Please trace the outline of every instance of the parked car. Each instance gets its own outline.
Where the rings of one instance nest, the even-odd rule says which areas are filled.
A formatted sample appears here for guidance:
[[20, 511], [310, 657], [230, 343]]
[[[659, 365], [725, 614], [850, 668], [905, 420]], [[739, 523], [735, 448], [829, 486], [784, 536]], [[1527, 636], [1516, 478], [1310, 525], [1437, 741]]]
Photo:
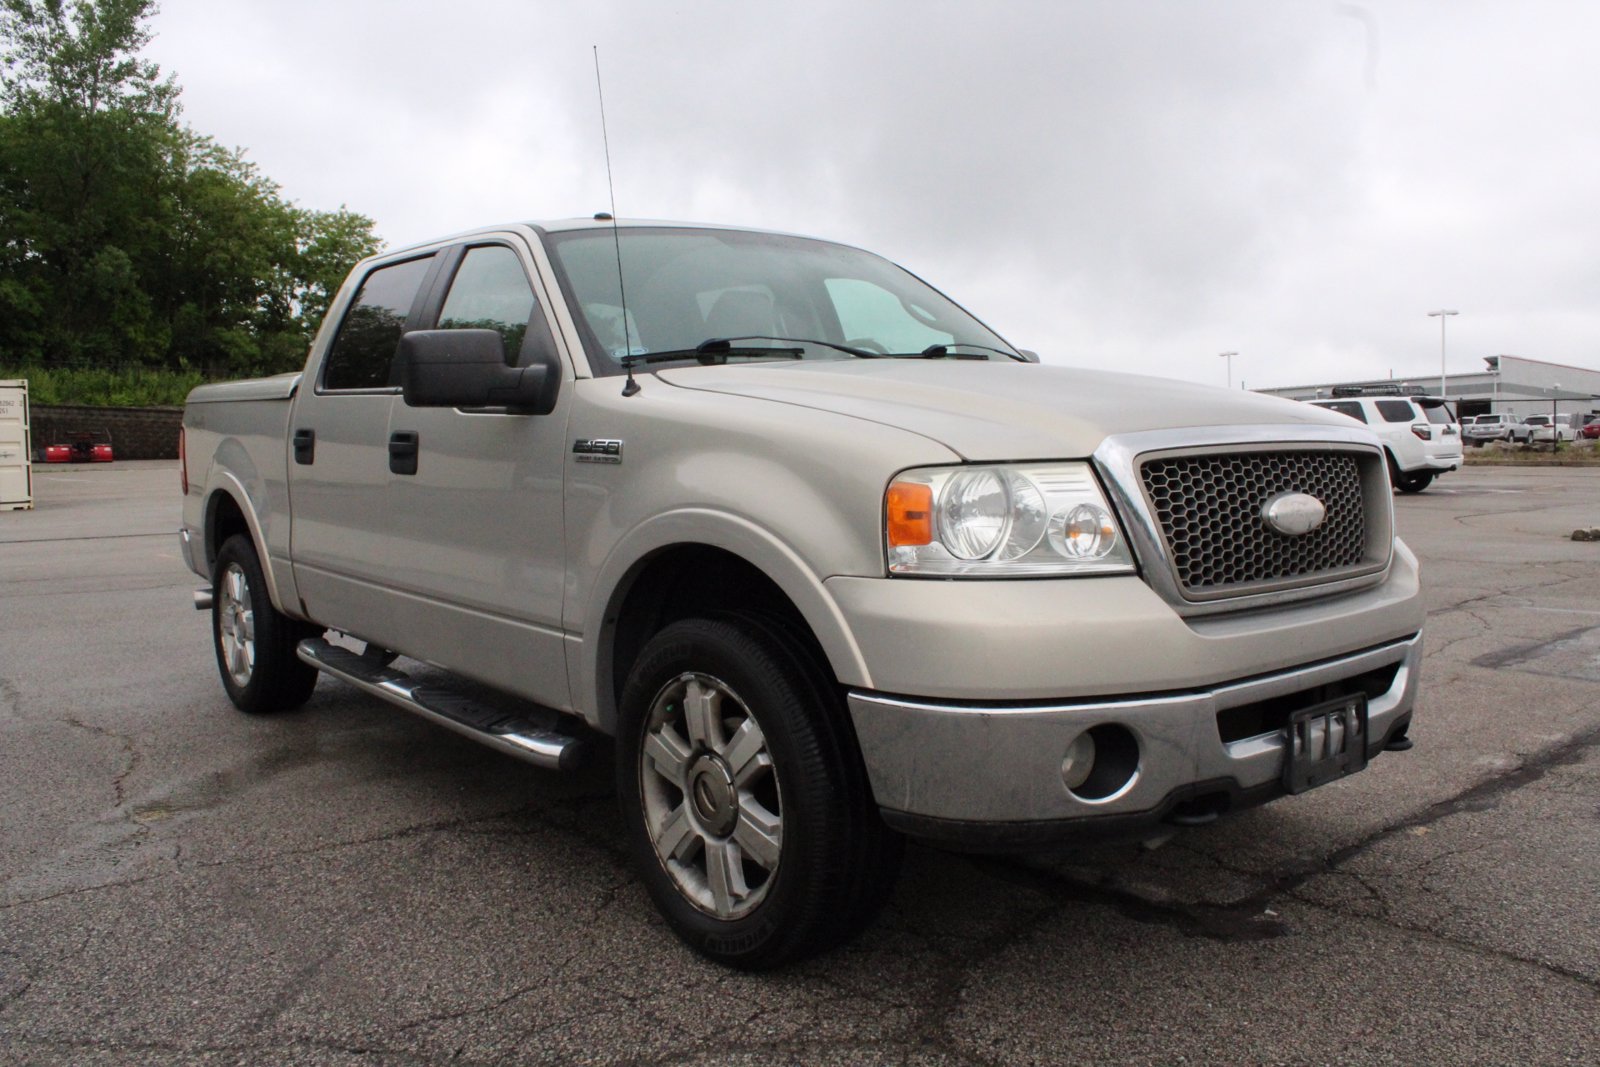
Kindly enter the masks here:
[[1531, 430], [1519, 416], [1507, 413], [1489, 413], [1476, 416], [1461, 424], [1463, 439], [1466, 444], [1480, 446], [1490, 441], [1500, 440], [1514, 442], [1528, 440]]
[[1387, 393], [1376, 395], [1353, 395], [1310, 401], [1315, 406], [1338, 412], [1366, 425], [1383, 441], [1393, 486], [1404, 493], [1417, 493], [1427, 488], [1435, 477], [1459, 468], [1463, 461], [1462, 437], [1447, 401], [1431, 396], [1404, 396]]
[[67, 434], [65, 439], [44, 445], [41, 459], [47, 463], [77, 463], [81, 462], [108, 463], [114, 461], [114, 452], [110, 433], [104, 429], [96, 431], [75, 431]]
[[1531, 443], [1549, 443], [1553, 440], [1568, 442], [1576, 440], [1578, 432], [1573, 425], [1573, 416], [1566, 414], [1560, 414], [1555, 417], [1555, 430], [1551, 429], [1551, 416], [1529, 416], [1528, 422], [1531, 428]]
[[1579, 430], [1579, 435], [1585, 439], [1600, 439], [1600, 418], [1595, 418], [1585, 423]]

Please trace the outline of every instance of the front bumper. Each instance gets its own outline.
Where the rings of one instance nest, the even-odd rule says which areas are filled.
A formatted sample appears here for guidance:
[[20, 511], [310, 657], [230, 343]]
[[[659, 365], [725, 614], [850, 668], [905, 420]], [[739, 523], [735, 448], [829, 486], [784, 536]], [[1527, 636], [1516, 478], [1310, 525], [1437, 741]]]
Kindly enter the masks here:
[[[920, 838], [977, 849], [1027, 848], [1107, 833], [1133, 832], [1175, 816], [1192, 820], [1279, 797], [1287, 734], [1281, 724], [1291, 711], [1358, 690], [1368, 694], [1368, 756], [1406, 732], [1417, 690], [1423, 641], [1418, 634], [1328, 660], [1198, 690], [1040, 705], [926, 701], [855, 690], [847, 698], [876, 799], [889, 825]], [[1084, 799], [1063, 781], [1063, 760], [1077, 735], [1103, 724], [1121, 729], [1137, 740], [1137, 761], [1129, 782], [1101, 799]]]

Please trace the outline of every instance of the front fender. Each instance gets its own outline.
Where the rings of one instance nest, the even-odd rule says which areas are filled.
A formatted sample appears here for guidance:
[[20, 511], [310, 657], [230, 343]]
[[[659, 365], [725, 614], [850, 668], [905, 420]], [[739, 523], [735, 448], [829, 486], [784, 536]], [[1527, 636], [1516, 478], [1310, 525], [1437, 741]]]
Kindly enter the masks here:
[[571, 688], [580, 713], [599, 729], [612, 734], [617, 712], [610, 685], [614, 625], [620, 607], [646, 562], [664, 549], [689, 545], [713, 547], [734, 555], [758, 569], [780, 589], [805, 619], [841, 684], [870, 688], [872, 684], [864, 657], [837, 602], [794, 547], [749, 519], [726, 512], [696, 506], [660, 514], [637, 526], [618, 542], [597, 573], [582, 617], [594, 622], [568, 655]]

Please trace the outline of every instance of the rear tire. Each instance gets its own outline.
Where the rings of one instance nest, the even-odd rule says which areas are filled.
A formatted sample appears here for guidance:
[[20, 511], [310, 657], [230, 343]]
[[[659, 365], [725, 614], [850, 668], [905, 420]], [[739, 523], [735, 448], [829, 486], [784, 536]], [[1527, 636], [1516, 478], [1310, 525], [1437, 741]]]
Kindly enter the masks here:
[[1432, 472], [1417, 472], [1407, 474], [1401, 473], [1396, 480], [1396, 486], [1402, 493], [1413, 494], [1423, 491], [1431, 484], [1434, 476]]
[[1388, 470], [1393, 488], [1407, 494], [1420, 492], [1430, 484], [1433, 478], [1433, 472], [1427, 471], [1407, 473], [1401, 470], [1393, 454], [1385, 452]]
[[631, 671], [621, 699], [617, 764], [618, 790], [633, 856], [652, 899], [679, 937], [698, 952], [728, 966], [752, 970], [776, 967], [823, 950], [856, 933], [885, 899], [897, 869], [901, 841], [881, 823], [837, 687], [800, 640], [764, 616], [740, 615], [682, 620], [665, 628], [647, 643]]
[[229, 538], [218, 552], [214, 568], [212, 618], [214, 645], [221, 679], [231, 701], [243, 712], [258, 714], [287, 710], [303, 705], [309, 699], [317, 680], [318, 671], [298, 659], [295, 649], [300, 639], [314, 634], [314, 628], [283, 615], [273, 607], [256, 549], [249, 537], [241, 534]]

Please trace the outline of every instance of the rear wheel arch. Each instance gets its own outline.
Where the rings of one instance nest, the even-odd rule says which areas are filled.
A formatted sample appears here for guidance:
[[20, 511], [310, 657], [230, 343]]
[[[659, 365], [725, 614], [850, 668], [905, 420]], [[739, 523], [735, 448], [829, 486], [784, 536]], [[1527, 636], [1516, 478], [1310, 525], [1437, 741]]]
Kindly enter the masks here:
[[313, 635], [314, 627], [279, 613], [266, 595], [267, 583], [255, 541], [245, 531], [233, 534], [218, 548], [212, 582], [213, 598], [211, 615], [214, 649], [221, 679], [229, 698], [239, 710], [254, 714], [289, 710], [303, 705], [310, 696], [319, 675], [314, 667], [299, 660], [296, 650], [299, 640]]
[[256, 545], [258, 553], [261, 547], [241, 505], [226, 489], [216, 489], [208, 497], [205, 511], [204, 528], [204, 547], [208, 570], [212, 569], [221, 547], [228, 539], [237, 534], [242, 534], [250, 538]]
[[232, 536], [241, 535], [251, 542], [263, 571], [267, 593], [273, 607], [295, 619], [302, 617], [301, 607], [288, 566], [275, 567], [267, 535], [247, 488], [231, 473], [224, 473], [214, 483], [207, 494], [201, 521], [202, 540], [207, 574], [215, 577], [217, 555]]

